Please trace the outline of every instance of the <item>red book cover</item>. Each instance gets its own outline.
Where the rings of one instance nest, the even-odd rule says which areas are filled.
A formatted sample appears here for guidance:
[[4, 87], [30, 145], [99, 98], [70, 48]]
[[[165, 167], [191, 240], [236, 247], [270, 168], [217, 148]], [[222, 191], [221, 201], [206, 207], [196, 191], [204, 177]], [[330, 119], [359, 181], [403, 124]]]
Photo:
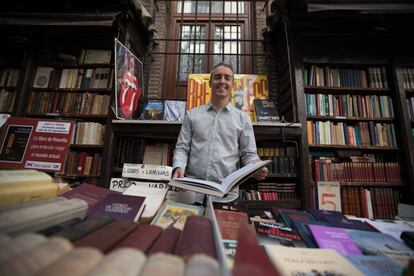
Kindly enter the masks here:
[[88, 154], [89, 153], [84, 152], [80, 152], [78, 158], [78, 162], [76, 170], [78, 176], [80, 176], [84, 175], [85, 168], [85, 164], [86, 158]]
[[115, 246], [129, 234], [137, 228], [138, 224], [128, 221], [122, 220], [118, 220], [96, 231], [89, 235], [74, 242], [75, 247], [93, 247], [98, 249], [105, 253], [112, 249]]
[[223, 210], [215, 209], [215, 213], [222, 237], [222, 239], [229, 240], [237, 240], [238, 228], [239, 230], [240, 224], [248, 224], [248, 216], [247, 214], [243, 212], [239, 212]]
[[247, 225], [241, 225], [238, 236], [237, 249], [235, 257], [233, 272], [233, 276], [249, 276], [253, 275], [270, 276], [278, 276], [280, 275], [274, 266], [261, 246], [259, 246], [257, 238], [255, 232]]
[[181, 256], [185, 258], [190, 257], [195, 254], [205, 254], [211, 257], [216, 258], [214, 242], [212, 226], [211, 222], [208, 218], [200, 216], [189, 216], [186, 222], [183, 230], [179, 238], [175, 252], [175, 254]]
[[88, 210], [86, 216], [87, 217], [88, 217], [90, 213], [100, 201], [104, 199], [107, 195], [113, 193], [118, 193], [104, 188], [99, 187], [89, 184], [84, 183], [77, 187], [61, 195], [69, 199], [72, 198], [77, 198], [85, 200], [88, 204]]
[[131, 233], [122, 240], [115, 248], [119, 248], [128, 247], [140, 250], [143, 252], [147, 252], [152, 246], [158, 238], [162, 232], [162, 228], [158, 226], [146, 224], [141, 224]]
[[180, 236], [182, 231], [176, 228], [172, 227], [164, 230], [162, 232], [158, 239], [156, 240], [154, 244], [149, 250], [147, 253], [149, 255], [161, 252], [172, 254], [174, 253], [175, 249], [178, 239]]

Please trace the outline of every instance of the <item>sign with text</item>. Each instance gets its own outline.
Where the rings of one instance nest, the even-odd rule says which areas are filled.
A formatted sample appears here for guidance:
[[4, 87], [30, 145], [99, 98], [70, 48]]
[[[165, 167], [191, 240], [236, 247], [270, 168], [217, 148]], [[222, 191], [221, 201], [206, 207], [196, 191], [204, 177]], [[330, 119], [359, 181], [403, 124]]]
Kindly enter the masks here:
[[122, 177], [126, 178], [141, 179], [145, 180], [166, 181], [170, 181], [172, 176], [172, 167], [168, 166], [158, 165], [140, 164], [124, 163], [122, 174]]
[[70, 143], [73, 127], [73, 122], [53, 120], [45, 120], [25, 118], [9, 118], [5, 125], [1, 135], [0, 164], [0, 168], [9, 168], [13, 169], [26, 168], [54, 172], [63, 172], [65, 161]]
[[[253, 99], [268, 99], [269, 95], [267, 77], [264, 75], [236, 74], [234, 76], [234, 86], [232, 92], [232, 96], [231, 103], [237, 108], [249, 114], [249, 116], [252, 122], [254, 121], [254, 114]], [[210, 78], [210, 74], [190, 74], [188, 78], [187, 95], [187, 110], [203, 105], [209, 102], [211, 97], [211, 89], [209, 84]]]
[[318, 204], [319, 210], [336, 211], [342, 211], [341, 208], [340, 182], [327, 181], [318, 181], [317, 183], [318, 197]]

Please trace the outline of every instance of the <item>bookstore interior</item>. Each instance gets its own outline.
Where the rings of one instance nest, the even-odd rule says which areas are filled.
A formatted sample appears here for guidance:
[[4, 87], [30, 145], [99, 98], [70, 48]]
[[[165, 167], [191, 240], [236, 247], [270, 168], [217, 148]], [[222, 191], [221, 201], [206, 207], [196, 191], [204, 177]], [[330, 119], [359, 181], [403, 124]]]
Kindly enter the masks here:
[[[3, 3], [0, 13], [0, 204], [0, 275], [206, 275], [414, 275], [414, 39], [414, 2], [410, 0], [218, 0], [196, 1], [170, 0], [98, 0], [37, 1], [20, 0]], [[230, 95], [222, 109], [216, 105], [217, 96], [224, 91]], [[220, 68], [228, 69], [232, 66], [233, 76], [213, 74]], [[255, 143], [249, 151], [256, 159], [247, 161], [248, 143]], [[194, 167], [207, 173], [193, 176]]]

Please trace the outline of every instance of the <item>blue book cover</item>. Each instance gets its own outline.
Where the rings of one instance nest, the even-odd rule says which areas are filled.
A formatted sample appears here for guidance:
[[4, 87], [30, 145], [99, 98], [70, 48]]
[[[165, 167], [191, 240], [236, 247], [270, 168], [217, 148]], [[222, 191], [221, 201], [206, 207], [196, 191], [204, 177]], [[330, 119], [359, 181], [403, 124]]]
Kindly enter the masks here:
[[364, 255], [366, 256], [345, 256], [346, 259], [351, 262], [351, 264], [357, 268], [367, 276], [375, 276], [380, 275], [387, 276], [402, 275], [403, 267], [389, 258], [385, 256], [370, 256]]
[[308, 248], [318, 248], [318, 246], [315, 241], [307, 226], [310, 225], [314, 225], [329, 226], [329, 224], [325, 222], [315, 221], [306, 221], [296, 220], [292, 222], [295, 230], [300, 234], [303, 239], [303, 240]]
[[363, 252], [365, 254], [371, 255], [375, 255], [384, 250], [393, 250], [407, 252], [412, 252], [410, 248], [409, 248], [401, 242], [397, 240], [391, 236], [383, 233], [357, 230], [348, 230], [348, 234], [354, 241]]
[[164, 116], [164, 105], [162, 101], [154, 100], [150, 100], [152, 101], [147, 101], [144, 108], [143, 119], [146, 120], [163, 120]]
[[292, 227], [293, 225], [292, 221], [296, 220], [307, 221], [315, 221], [315, 219], [311, 214], [306, 212], [306, 211], [297, 210], [289, 209], [280, 209], [279, 212], [279, 216], [288, 227]]

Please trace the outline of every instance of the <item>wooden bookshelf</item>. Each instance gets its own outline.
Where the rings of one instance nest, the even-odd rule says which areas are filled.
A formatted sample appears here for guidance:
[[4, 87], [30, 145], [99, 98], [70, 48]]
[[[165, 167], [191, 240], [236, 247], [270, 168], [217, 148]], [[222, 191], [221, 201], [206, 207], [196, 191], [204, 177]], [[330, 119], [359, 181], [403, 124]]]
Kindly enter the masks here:
[[354, 117], [334, 116], [312, 116], [308, 115], [307, 118], [309, 120], [320, 120], [339, 121], [368, 121], [385, 122], [389, 122], [391, 123], [395, 121], [395, 119], [393, 118], [376, 118], [370, 117], [372, 118]]
[[345, 150], [349, 149], [350, 150], [356, 150], [375, 151], [397, 151], [400, 149], [397, 147], [392, 147], [366, 146], [359, 146], [345, 145], [341, 145], [313, 144], [309, 144], [310, 149], [311, 148], [330, 149], [334, 150], [336, 149]]
[[366, 88], [344, 87], [338, 87], [318, 86], [314, 86], [306, 85], [305, 84], [304, 89], [307, 93], [330, 94], [351, 94], [358, 95], [362, 94], [369, 95], [388, 95], [390, 94], [390, 90], [386, 88]]

